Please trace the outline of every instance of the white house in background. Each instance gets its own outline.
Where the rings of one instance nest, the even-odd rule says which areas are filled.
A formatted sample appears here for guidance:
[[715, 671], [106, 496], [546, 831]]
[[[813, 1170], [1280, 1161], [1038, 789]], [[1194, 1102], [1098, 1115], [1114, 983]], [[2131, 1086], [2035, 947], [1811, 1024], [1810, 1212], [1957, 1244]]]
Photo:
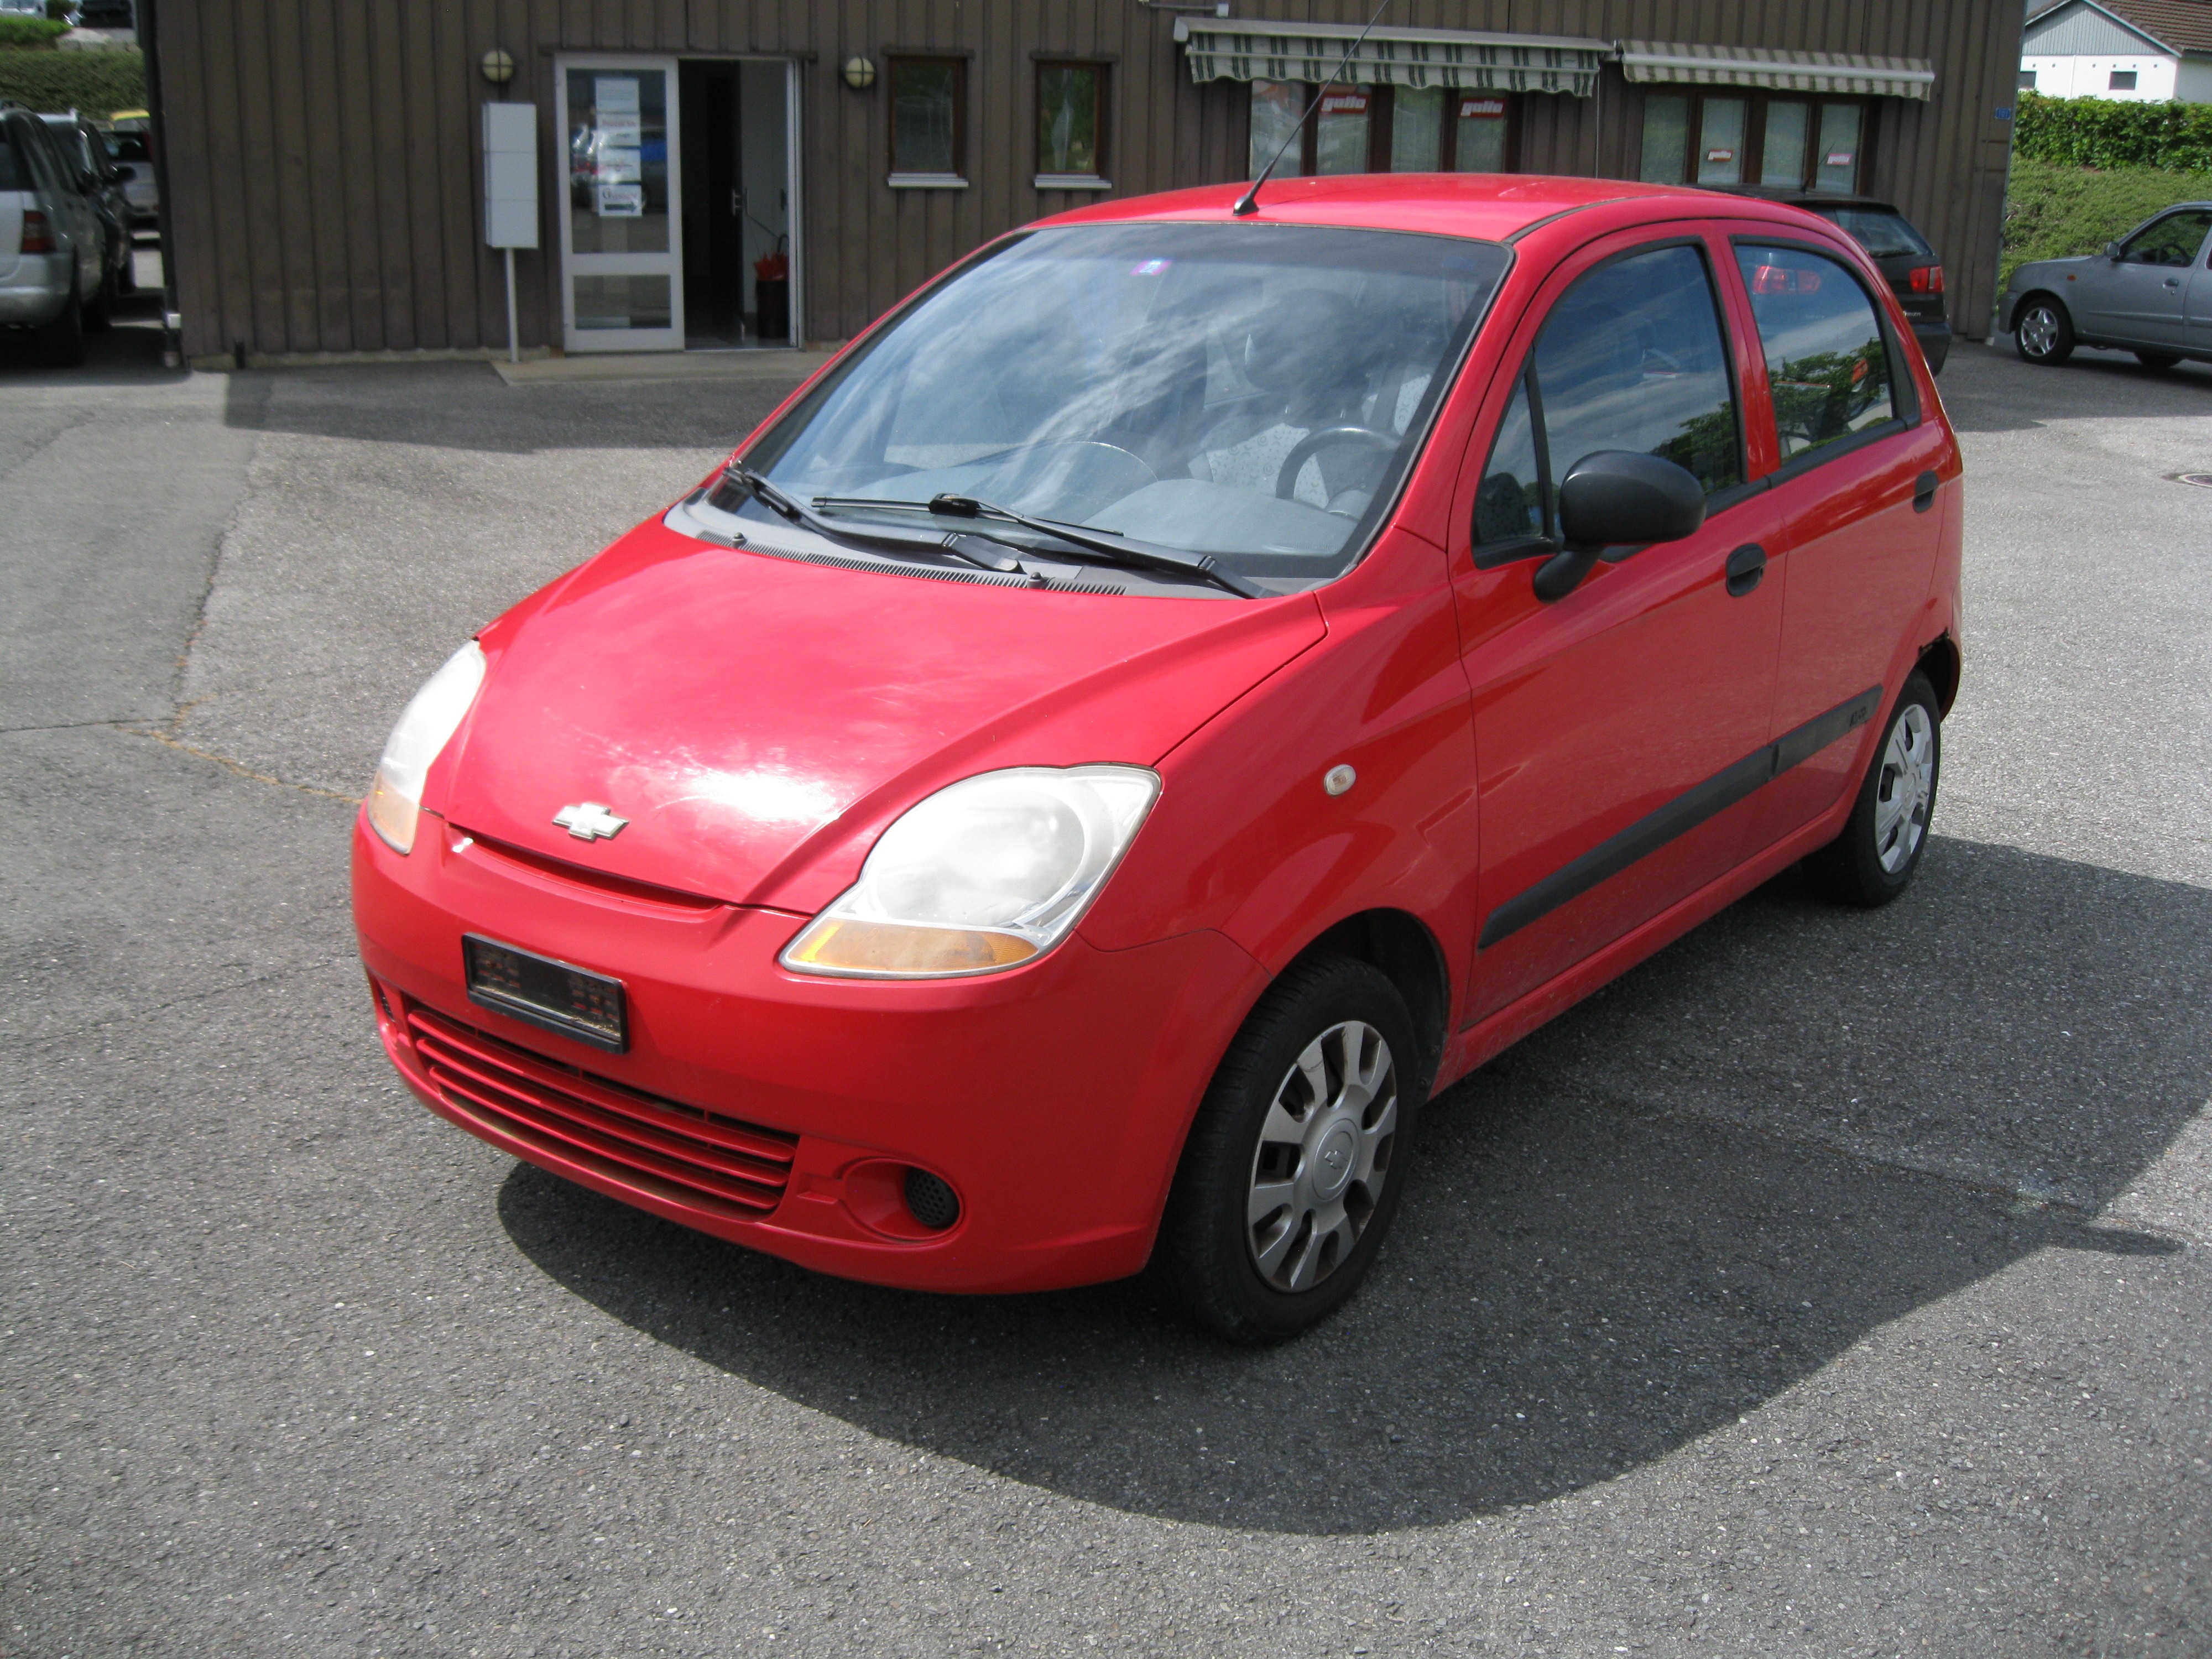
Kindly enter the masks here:
[[2137, 101], [2212, 101], [2212, 0], [2059, 0], [2058, 3], [2034, 7], [2025, 25], [2019, 88], [2058, 97], [2095, 97]]

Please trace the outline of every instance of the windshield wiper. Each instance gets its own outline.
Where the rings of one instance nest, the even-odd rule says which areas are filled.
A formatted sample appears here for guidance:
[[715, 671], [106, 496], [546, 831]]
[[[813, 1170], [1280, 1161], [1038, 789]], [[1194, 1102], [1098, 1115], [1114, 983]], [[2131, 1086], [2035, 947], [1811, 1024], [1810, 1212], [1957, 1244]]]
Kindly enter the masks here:
[[1125, 568], [1148, 568], [1197, 577], [1245, 599], [1268, 598], [1267, 592], [1218, 563], [1214, 558], [1103, 532], [1037, 518], [969, 497], [940, 493], [927, 504], [889, 499], [830, 497], [816, 498], [815, 506], [826, 509], [877, 508], [924, 512], [939, 516], [1002, 520], [1057, 539]]
[[829, 541], [870, 551], [878, 550], [872, 544], [945, 554], [981, 568], [1038, 579], [1018, 562], [998, 550], [1012, 544], [981, 532], [938, 536], [924, 532], [908, 534], [885, 527], [833, 526], [741, 463], [733, 461], [725, 468], [724, 479], [746, 490], [772, 512]]

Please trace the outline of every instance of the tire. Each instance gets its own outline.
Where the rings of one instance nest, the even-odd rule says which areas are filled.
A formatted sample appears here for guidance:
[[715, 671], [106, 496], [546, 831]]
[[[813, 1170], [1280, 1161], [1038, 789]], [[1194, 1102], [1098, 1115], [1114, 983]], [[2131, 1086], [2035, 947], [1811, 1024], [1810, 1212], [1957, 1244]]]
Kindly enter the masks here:
[[86, 332], [99, 332], [108, 329], [112, 324], [116, 299], [116, 276], [112, 266], [104, 266], [100, 284], [91, 302], [83, 308], [82, 326]]
[[1387, 1232], [1400, 1200], [1422, 1072], [1413, 1021], [1395, 985], [1371, 965], [1346, 957], [1320, 956], [1297, 962], [1264, 994], [1226, 1052], [1191, 1127], [1146, 1274], [1161, 1302], [1220, 1338], [1250, 1346], [1280, 1341], [1306, 1330], [1339, 1308], [1358, 1287]]
[[81, 365], [84, 360], [84, 313], [78, 296], [72, 291], [61, 313], [53, 320], [33, 331], [33, 350], [40, 360], [49, 367], [67, 368]]
[[2132, 353], [2144, 367], [2156, 370], [2165, 370], [2174, 367], [2181, 361], [2179, 354], [2137, 349]]
[[1894, 900], [1910, 884], [1923, 854], [1940, 779], [1940, 710], [1931, 684], [1917, 669], [1907, 678], [1860, 788], [1851, 813], [1838, 839], [1805, 859], [1802, 867], [1814, 890], [1835, 902], [1875, 908]]
[[2038, 295], [2024, 303], [2014, 322], [2015, 349], [2022, 360], [2033, 365], [2055, 367], [2064, 363], [2073, 353], [2077, 340], [2071, 321], [2063, 304], [2048, 295]]

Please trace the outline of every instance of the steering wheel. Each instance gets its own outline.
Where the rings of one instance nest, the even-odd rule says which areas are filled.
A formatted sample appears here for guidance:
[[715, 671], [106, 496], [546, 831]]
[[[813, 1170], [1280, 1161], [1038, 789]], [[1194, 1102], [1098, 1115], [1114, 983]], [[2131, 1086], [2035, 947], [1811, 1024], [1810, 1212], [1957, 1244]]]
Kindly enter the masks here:
[[1354, 424], [1317, 428], [1298, 441], [1286, 457], [1279, 473], [1274, 493], [1279, 499], [1293, 500], [1298, 476], [1306, 462], [1322, 449], [1345, 445], [1354, 445], [1370, 448], [1385, 459], [1396, 453], [1401, 441], [1396, 436]]

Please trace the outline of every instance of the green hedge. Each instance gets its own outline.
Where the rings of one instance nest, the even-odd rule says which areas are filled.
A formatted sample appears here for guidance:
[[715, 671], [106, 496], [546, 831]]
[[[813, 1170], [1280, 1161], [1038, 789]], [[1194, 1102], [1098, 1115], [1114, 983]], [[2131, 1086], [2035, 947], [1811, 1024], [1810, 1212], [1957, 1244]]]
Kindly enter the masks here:
[[136, 47], [72, 51], [0, 50], [0, 98], [10, 99], [44, 112], [64, 112], [72, 108], [102, 118], [118, 109], [146, 107], [147, 101], [143, 56]]
[[69, 28], [66, 24], [52, 19], [9, 16], [0, 18], [0, 47], [19, 47], [37, 48], [49, 46]]
[[2096, 170], [2014, 157], [2007, 198], [2000, 273], [2001, 287], [2016, 265], [2029, 260], [2093, 253], [2161, 209], [2180, 201], [2212, 199], [2212, 173], [2144, 167]]
[[2081, 167], [2156, 167], [2196, 170], [2212, 170], [2212, 105], [2172, 102], [2138, 102], [2094, 98], [2058, 99], [2022, 91], [2015, 106], [2014, 157]]

